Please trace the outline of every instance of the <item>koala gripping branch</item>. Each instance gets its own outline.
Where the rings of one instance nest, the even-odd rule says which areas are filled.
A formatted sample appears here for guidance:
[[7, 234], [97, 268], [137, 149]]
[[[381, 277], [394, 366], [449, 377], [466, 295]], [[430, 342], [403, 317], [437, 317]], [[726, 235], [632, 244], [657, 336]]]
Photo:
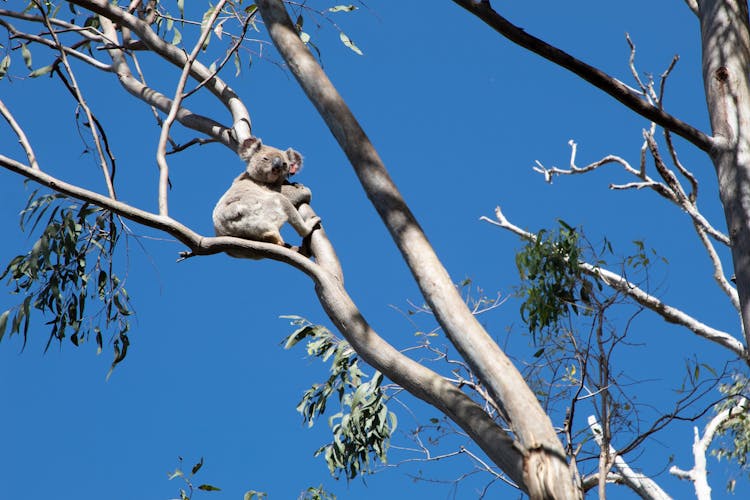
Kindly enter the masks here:
[[[373, 146], [340, 95], [300, 39], [281, 1], [277, 0], [261, 0], [257, 4], [274, 43], [308, 97], [318, 110], [349, 159], [365, 191], [386, 225], [443, 330], [489, 391], [493, 399], [504, 409], [524, 458], [524, 487], [532, 498], [547, 498], [574, 499], [582, 496], [573, 481], [562, 446], [548, 417], [516, 368], [483, 328], [465, 305], [418, 223], [395, 186]], [[390, 378], [395, 379], [393, 371], [382, 370]]]

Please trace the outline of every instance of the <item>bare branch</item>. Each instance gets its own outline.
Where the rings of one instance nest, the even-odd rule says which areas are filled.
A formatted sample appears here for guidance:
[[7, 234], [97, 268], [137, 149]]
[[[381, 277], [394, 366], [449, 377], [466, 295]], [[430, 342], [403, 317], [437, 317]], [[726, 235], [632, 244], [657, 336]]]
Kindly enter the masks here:
[[166, 158], [166, 147], [170, 128], [175, 120], [182, 101], [184, 97], [183, 92], [193, 64], [212, 29], [213, 25], [227, 0], [220, 0], [204, 25], [199, 38], [184, 64], [183, 70], [177, 85], [174, 96], [169, 112], [162, 125], [157, 150], [157, 162], [160, 172], [158, 190], [158, 203], [160, 216], [168, 216], [168, 196], [169, 170]]
[[706, 250], [711, 261], [714, 271], [713, 276], [719, 287], [728, 297], [735, 308], [739, 313], [740, 309], [739, 297], [736, 288], [731, 285], [724, 272], [721, 260], [712, 242], [709, 238], [704, 228], [697, 224], [694, 224], [694, 228]]
[[[505, 409], [511, 420], [511, 426], [525, 456], [523, 483], [533, 498], [556, 494], [561, 498], [579, 498], [580, 492], [571, 481], [559, 479], [570, 475], [563, 448], [548, 417], [516, 368], [468, 309], [416, 220], [400, 194], [367, 136], [337, 91], [299, 37], [281, 0], [264, 0], [257, 3], [272, 40], [310, 100], [315, 105], [347, 156], [368, 196], [384, 222], [443, 330], [488, 390], [492, 398]], [[345, 327], [344, 316], [329, 308], [329, 317], [341, 327]], [[390, 369], [383, 373], [392, 378], [397, 374]]]
[[113, 183], [102, 146], [93, 115], [82, 94], [71, 67], [68, 61], [66, 53], [45, 11], [39, 0], [34, 0], [35, 4], [43, 16], [44, 22], [59, 51], [61, 60], [71, 81], [72, 89], [75, 95], [76, 99], [86, 115], [91, 133], [97, 152], [100, 162], [101, 169], [110, 198], [115, 198], [115, 192]]
[[4, 26], [12, 34], [11, 39], [21, 39], [44, 45], [52, 49], [65, 51], [66, 54], [76, 58], [94, 67], [103, 71], [110, 71], [112, 70], [110, 66], [88, 55], [67, 46], [60, 47], [54, 42], [39, 36], [25, 33], [16, 30], [13, 26], [1, 19], [0, 20], [0, 25]]
[[660, 175], [665, 179], [666, 183], [658, 182], [645, 173], [645, 159], [642, 158], [640, 170], [635, 169], [624, 159], [618, 156], [610, 155], [582, 167], [576, 166], [577, 144], [572, 140], [568, 141], [571, 148], [570, 169], [562, 169], [555, 167], [547, 168], [538, 160], [533, 170], [544, 175], [546, 182], [551, 183], [555, 175], [574, 175], [588, 173], [604, 165], [613, 163], [621, 165], [626, 172], [643, 180], [641, 181], [622, 184], [611, 184], [610, 189], [617, 190], [650, 188], [664, 198], [677, 205], [690, 216], [694, 225], [701, 228], [712, 237], [725, 245], [729, 245], [729, 237], [712, 226], [700, 212], [697, 208], [695, 200], [686, 194], [674, 174], [666, 166], [659, 155], [658, 148], [650, 132], [644, 131], [644, 151], [650, 150]]
[[254, 252], [259, 255], [291, 265], [313, 279], [320, 302], [335, 324], [362, 359], [417, 397], [436, 407], [460, 425], [491, 459], [501, 467], [515, 483], [523, 485], [523, 458], [513, 441], [473, 400], [439, 375], [401, 353], [386, 342], [371, 328], [347, 294], [338, 278], [298, 253], [279, 245], [226, 236], [218, 237], [204, 237], [174, 219], [138, 209], [122, 202], [59, 180], [37, 169], [32, 168], [0, 154], [0, 165], [10, 170], [66, 195], [97, 205], [133, 221], [168, 233], [189, 247], [193, 255], [209, 255], [229, 250]]
[[[126, 91], [150, 105], [165, 113], [169, 113], [172, 108], [172, 101], [162, 94], [140, 82], [133, 76], [127, 63], [123, 50], [117, 47], [117, 34], [111, 21], [104, 16], [100, 16], [100, 24], [106, 38], [111, 46], [107, 50], [113, 62], [113, 69], [120, 83]], [[180, 106], [175, 117], [184, 126], [202, 133], [219, 141], [234, 150], [236, 146], [231, 129], [207, 117], [193, 113], [184, 106]]]
[[[663, 490], [650, 478], [640, 473], [633, 471], [630, 467], [610, 444], [608, 450], [604, 450], [613, 461], [615, 466], [620, 472], [624, 484], [628, 486], [642, 498], [652, 500], [671, 500], [671, 497]], [[602, 429], [595, 417], [592, 415], [588, 417], [588, 424], [594, 439], [600, 447], [603, 446]]]
[[694, 434], [693, 453], [695, 464], [693, 468], [687, 471], [681, 469], [676, 466], [672, 466], [669, 471], [672, 474], [681, 479], [692, 481], [694, 485], [696, 496], [699, 500], [711, 500], [711, 488], [707, 481], [706, 458], [706, 453], [717, 431], [726, 423], [742, 415], [746, 414], [748, 407], [748, 400], [742, 397], [737, 405], [726, 409], [720, 412], [709, 421], [705, 428], [703, 437], [701, 438], [699, 433], [698, 426], [694, 427]]
[[[129, 13], [125, 10], [110, 3], [106, 0], [71, 0], [71, 3], [78, 5], [107, 18], [123, 27], [127, 28], [137, 35], [151, 50], [182, 70], [188, 58], [183, 51], [160, 38], [147, 23]], [[236, 138], [240, 143], [246, 138], [250, 137], [251, 123], [248, 111], [234, 91], [222, 80], [217, 76], [212, 76], [212, 72], [204, 65], [196, 60], [191, 67], [190, 76], [199, 82], [207, 80], [206, 87], [230, 110], [233, 120], [232, 128], [236, 134]]]
[[465, 0], [452, 0], [457, 4], [476, 16], [500, 34], [513, 42], [570, 71], [600, 89], [640, 115], [681, 136], [702, 150], [708, 152], [714, 147], [714, 140], [703, 132], [669, 114], [645, 100], [624, 83], [598, 69], [579, 60], [567, 53], [529, 34], [524, 30], [514, 25], [495, 11], [487, 1]]
[[18, 124], [2, 100], [0, 100], [0, 113], [5, 119], [19, 138], [19, 142], [25, 152], [30, 164], [31, 168], [35, 170], [39, 170], [39, 166], [37, 162], [35, 154], [28, 139], [25, 134], [24, 130]]
[[[643, 290], [620, 275], [600, 267], [584, 262], [579, 262], [580, 267], [583, 272], [593, 277], [601, 279], [607, 285], [631, 298], [643, 306], [661, 316], [665, 321], [681, 325], [698, 335], [730, 350], [742, 359], [748, 360], [748, 353], [744, 345], [730, 334], [713, 328], [701, 322], [678, 309], [667, 305], [657, 298]], [[504, 215], [498, 206], [495, 211], [497, 220], [492, 220], [484, 216], [479, 219], [507, 230], [526, 240], [535, 241], [536, 235], [526, 231], [511, 223]]]

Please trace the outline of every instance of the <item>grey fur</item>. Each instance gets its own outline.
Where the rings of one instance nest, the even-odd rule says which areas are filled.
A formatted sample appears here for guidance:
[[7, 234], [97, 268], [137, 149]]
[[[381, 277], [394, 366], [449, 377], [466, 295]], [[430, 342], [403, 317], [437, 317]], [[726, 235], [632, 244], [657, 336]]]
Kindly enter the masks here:
[[[295, 185], [284, 184], [287, 179], [301, 168], [302, 158], [300, 154], [291, 148], [285, 151], [265, 145], [257, 138], [250, 138], [243, 143], [239, 152], [240, 156], [247, 164], [245, 172], [236, 178], [228, 190], [219, 200], [213, 212], [213, 220], [216, 236], [231, 236], [283, 245], [286, 245], [279, 231], [284, 222], [289, 222], [301, 237], [307, 237], [321, 221], [317, 216], [304, 220], [295, 207], [294, 203], [282, 193], [282, 184], [285, 191], [293, 194], [300, 203], [309, 201], [310, 193], [306, 187], [286, 187]], [[234, 257], [258, 258], [253, 255], [230, 253]]]

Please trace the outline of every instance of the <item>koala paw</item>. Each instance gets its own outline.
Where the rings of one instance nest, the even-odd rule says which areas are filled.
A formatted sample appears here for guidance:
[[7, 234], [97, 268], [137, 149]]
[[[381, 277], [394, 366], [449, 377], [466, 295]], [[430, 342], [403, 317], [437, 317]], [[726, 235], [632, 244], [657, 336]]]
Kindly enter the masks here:
[[312, 217], [306, 221], [306, 225], [308, 229], [308, 236], [321, 222], [321, 218], [318, 216], [314, 216]]

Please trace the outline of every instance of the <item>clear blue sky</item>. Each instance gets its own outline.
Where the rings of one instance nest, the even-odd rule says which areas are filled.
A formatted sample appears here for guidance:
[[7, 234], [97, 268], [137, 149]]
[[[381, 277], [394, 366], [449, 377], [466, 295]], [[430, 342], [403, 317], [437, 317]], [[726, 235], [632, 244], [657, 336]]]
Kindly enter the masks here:
[[[183, 455], [186, 468], [203, 456], [206, 463], [196, 481], [217, 484], [223, 492], [197, 494], [195, 498], [239, 498], [249, 489], [268, 492], [272, 498], [295, 498], [305, 487], [323, 484], [340, 498], [473, 498], [488, 479], [480, 475], [458, 485], [411, 481], [410, 474], [451, 481], [474, 467], [464, 458], [387, 469], [363, 481], [332, 481], [323, 460], [311, 454], [330, 437], [324, 420], [308, 430], [294, 409], [303, 391], [326, 376], [325, 367], [304, 357], [304, 348], [284, 352], [279, 343], [293, 328], [278, 316], [292, 313], [328, 325], [307, 278], [272, 261], [246, 262], [219, 255], [174, 263], [183, 246], [132, 223], [136, 236], [122, 250], [121, 268], [136, 311], [128, 357], [105, 382], [112, 351], [96, 356], [93, 342], [76, 349], [67, 341], [43, 354], [48, 331], [41, 320], [34, 321], [25, 351], [20, 337], [5, 337], [0, 345], [0, 499], [174, 499], [181, 484], [165, 477]], [[568, 73], [508, 42], [451, 2], [370, 2], [367, 9], [331, 16], [365, 53], [361, 58], [340, 44], [337, 32], [326, 25], [318, 31], [310, 17], [304, 25], [322, 51], [324, 68], [361, 122], [455, 281], [469, 277], [489, 294], [510, 294], [518, 283], [513, 254], [521, 246], [515, 237], [478, 220], [500, 204], [511, 221], [532, 231], [554, 226], [557, 217], [584, 229], [593, 241], [609, 238], [622, 255], [632, 251], [632, 240], [643, 240], [670, 261], [654, 270], [653, 284], [663, 298], [715, 327], [738, 333], [736, 314], [710, 281], [711, 268], [685, 217], [649, 191], [609, 192], [608, 183], [632, 181], [613, 166], [588, 177], [558, 179], [551, 187], [531, 169], [535, 160], [563, 167], [569, 162], [569, 138], [579, 142], [579, 165], [616, 153], [637, 165], [644, 120]], [[230, 82], [250, 109], [255, 133], [269, 144], [301, 150], [307, 162], [298, 179], [313, 189], [313, 203], [342, 260], [349, 292], [377, 331], [400, 349], [415, 344], [414, 327], [397, 310], [422, 301], [407, 269], [336, 143], [291, 76], [279, 68], [274, 50], [268, 48], [238, 80]], [[627, 31], [637, 46], [639, 70], [659, 75], [677, 53], [681, 59], [668, 84], [667, 110], [708, 133], [702, 86], [698, 21], [681, 1], [547, 2], [495, 1], [496, 7], [517, 25], [629, 83]], [[72, 102], [50, 79], [0, 81], [0, 96], [27, 130], [44, 170], [101, 190], [95, 160], [85, 155], [75, 128]], [[123, 92], [112, 77], [91, 85], [79, 74], [91, 106], [108, 127], [118, 161], [121, 199], [150, 210], [156, 210], [156, 145], [159, 132], [146, 106]], [[645, 381], [637, 391], [641, 400], [656, 406], [673, 399], [688, 357], [718, 365], [729, 359], [719, 348], [643, 313], [631, 327], [635, 347], [623, 350], [619, 367], [626, 376]], [[227, 149], [211, 144], [171, 157], [171, 215], [197, 230], [210, 235], [212, 206], [243, 166]], [[692, 487], [666, 474], [670, 454], [683, 469], [691, 466], [692, 423], [678, 423], [627, 459], [653, 476], [675, 498], [690, 498]], [[0, 170], [1, 228], [0, 263], [28, 250], [33, 241], [19, 231], [17, 215], [31, 190], [18, 176]], [[520, 335], [519, 302], [512, 300], [481, 319], [511, 354], [528, 354], [528, 340]], [[702, 209], [719, 228], [724, 226], [709, 160], [679, 140], [681, 158], [701, 179]], [[709, 459], [714, 498], [723, 498], [726, 465]], [[396, 403], [400, 426], [394, 444], [408, 444], [403, 437], [418, 421]], [[229, 122], [215, 101], [195, 97], [189, 107]], [[0, 152], [18, 159], [24, 158], [7, 126], [0, 136]], [[150, 76], [170, 96], [179, 72]], [[423, 404], [404, 398], [420, 422], [438, 414]], [[5, 291], [0, 296], [0, 312], [20, 301]], [[34, 51], [35, 68], [51, 61], [49, 53]], [[14, 53], [12, 74], [24, 76], [20, 54]], [[631, 492], [612, 486], [612, 498], [632, 498]], [[510, 491], [495, 485], [489, 496], [504, 498]], [[740, 478], [737, 497], [748, 494], [747, 480]], [[431, 329], [429, 318], [420, 317], [419, 329]], [[179, 141], [193, 137], [178, 127]], [[411, 455], [396, 452], [394, 463]]]

